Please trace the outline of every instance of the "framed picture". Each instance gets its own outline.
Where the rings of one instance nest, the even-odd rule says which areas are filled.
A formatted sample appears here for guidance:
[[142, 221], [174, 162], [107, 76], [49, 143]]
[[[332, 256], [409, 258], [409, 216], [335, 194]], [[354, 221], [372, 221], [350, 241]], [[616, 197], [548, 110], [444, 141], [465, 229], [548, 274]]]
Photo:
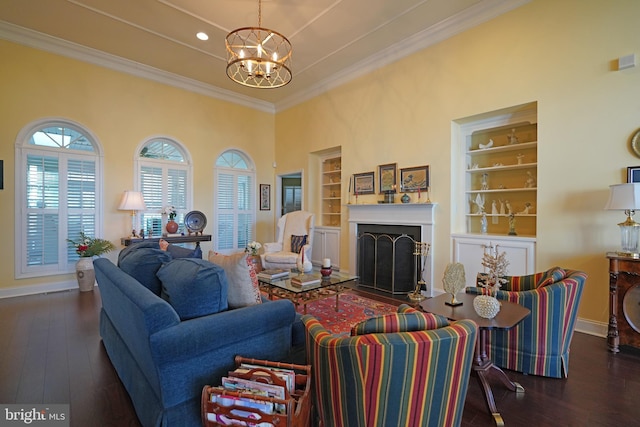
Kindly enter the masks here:
[[634, 167], [627, 167], [627, 183], [640, 183], [640, 166], [636, 166]]
[[260, 192], [259, 198], [260, 210], [270, 210], [270, 185], [268, 184], [260, 184], [259, 188]]
[[354, 174], [354, 194], [360, 195], [365, 194], [374, 194], [374, 172], [367, 172], [365, 173]]
[[409, 168], [404, 168], [400, 170], [400, 181], [401, 191], [406, 192], [411, 192], [426, 191], [430, 185], [429, 172], [429, 165]]
[[397, 163], [392, 164], [378, 165], [379, 181], [379, 193], [396, 193], [397, 171]]

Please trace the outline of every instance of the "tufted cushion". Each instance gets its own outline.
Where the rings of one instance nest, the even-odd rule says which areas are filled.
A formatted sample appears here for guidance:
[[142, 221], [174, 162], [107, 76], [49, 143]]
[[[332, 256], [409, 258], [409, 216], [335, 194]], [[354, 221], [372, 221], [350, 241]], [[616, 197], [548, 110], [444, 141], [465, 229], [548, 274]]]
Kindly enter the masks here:
[[227, 309], [227, 280], [224, 269], [205, 260], [190, 258], [181, 258], [172, 261], [162, 266], [157, 274], [162, 284], [162, 296], [174, 309], [182, 321], [219, 312]]
[[555, 267], [545, 272], [541, 279], [537, 282], [536, 288], [541, 288], [560, 281], [566, 277], [566, 271], [559, 267]]
[[226, 274], [229, 283], [228, 292], [228, 303], [230, 308], [237, 308], [261, 303], [260, 291], [256, 274], [253, 265], [245, 252], [240, 252], [235, 254], [229, 255], [220, 254], [210, 250], [208, 257], [209, 261], [222, 267]]
[[118, 267], [131, 276], [157, 295], [161, 295], [161, 283], [156, 274], [162, 265], [168, 262], [172, 259], [170, 254], [159, 249], [158, 244], [154, 242], [141, 242], [127, 247], [120, 252], [118, 259]]
[[171, 255], [173, 259], [182, 258], [197, 258], [202, 259], [202, 250], [198, 244], [195, 249], [191, 249], [171, 244], [162, 238], [159, 242], [159, 248], [166, 251]]
[[307, 244], [307, 235], [298, 236], [300, 235], [292, 235], [291, 238], [291, 252], [296, 253], [294, 254], [299, 254], [303, 246]]
[[445, 317], [429, 313], [424, 313], [417, 311], [412, 312], [400, 312], [371, 318], [361, 322], [352, 327], [351, 332], [351, 336], [363, 335], [373, 333], [385, 333], [408, 332], [420, 331], [440, 328], [449, 325], [448, 321]]

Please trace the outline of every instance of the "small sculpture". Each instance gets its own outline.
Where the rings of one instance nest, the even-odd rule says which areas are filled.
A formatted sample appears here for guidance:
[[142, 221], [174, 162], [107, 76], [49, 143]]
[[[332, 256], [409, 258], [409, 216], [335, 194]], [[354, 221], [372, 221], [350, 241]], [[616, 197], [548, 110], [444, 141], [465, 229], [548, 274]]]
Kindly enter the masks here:
[[492, 207], [491, 211], [492, 219], [492, 224], [498, 224], [498, 216], [499, 212], [497, 206], [497, 204], [495, 200], [492, 200]]
[[481, 186], [481, 190], [487, 190], [489, 189], [488, 182], [488, 173], [483, 173], [482, 175]]
[[532, 207], [531, 203], [527, 202], [526, 201], [524, 209], [521, 211], [517, 213], [520, 214], [525, 214], [523, 215], [529, 214], [529, 212]]
[[527, 171], [528, 178], [527, 179], [525, 182], [525, 188], [534, 188], [536, 187], [536, 183], [532, 173], [531, 171]]
[[513, 236], [517, 235], [516, 231], [515, 230], [515, 224], [516, 222], [514, 214], [510, 213], [509, 216], [509, 230], [508, 235], [513, 235]]
[[481, 233], [483, 234], [487, 234], [487, 226], [488, 228], [487, 218], [485, 213], [482, 213], [481, 222]]
[[506, 200], [505, 202], [506, 210], [506, 214], [508, 215], [512, 215], [513, 211], [512, 210], [511, 204], [510, 204], [509, 200]]
[[508, 143], [510, 144], [514, 144], [518, 143], [518, 139], [516, 135], [515, 134], [515, 128], [513, 128], [511, 134], [508, 135]]
[[485, 200], [484, 198], [481, 194], [477, 194], [475, 200], [471, 199], [473, 200], [470, 201], [476, 205], [476, 212], [477, 214], [481, 214], [485, 212], [484, 207]]
[[517, 156], [517, 164], [520, 165], [521, 165], [525, 156], [523, 155], [525, 154], [519, 153]]
[[457, 306], [463, 304], [456, 299], [456, 294], [463, 290], [466, 286], [466, 282], [464, 266], [462, 263], [451, 263], [447, 265], [444, 273], [443, 282], [443, 289], [451, 295], [451, 301], [444, 303], [450, 306]]
[[480, 143], [479, 146], [480, 149], [485, 149], [490, 148], [492, 147], [494, 143], [492, 139], [489, 139], [489, 142], [486, 144], [484, 144]]
[[504, 200], [501, 199], [499, 200], [500, 204], [500, 215], [506, 215], [505, 204]]

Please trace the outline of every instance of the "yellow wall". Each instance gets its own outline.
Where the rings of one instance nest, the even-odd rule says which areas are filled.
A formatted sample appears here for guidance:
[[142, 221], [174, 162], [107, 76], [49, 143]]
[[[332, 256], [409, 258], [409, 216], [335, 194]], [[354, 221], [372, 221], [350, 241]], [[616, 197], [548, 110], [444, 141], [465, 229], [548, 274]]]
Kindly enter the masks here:
[[[536, 0], [513, 11], [276, 115], [276, 153], [279, 168], [293, 168], [307, 153], [335, 146], [342, 146], [343, 176], [375, 170], [377, 165], [396, 162], [399, 168], [430, 164], [432, 185], [431, 200], [437, 204], [434, 261], [435, 287], [442, 288], [439, 279], [452, 256], [450, 240], [452, 191], [452, 124], [458, 119], [534, 101], [538, 103], [538, 219], [537, 271], [557, 265], [586, 271], [589, 275], [579, 317], [597, 322], [608, 322], [608, 264], [605, 253], [619, 246], [618, 223], [624, 219], [623, 213], [603, 211], [610, 184], [625, 182], [626, 167], [640, 164], [629, 148], [629, 137], [640, 125], [640, 68], [616, 72], [614, 62], [618, 57], [633, 53], [640, 54], [640, 40], [637, 36], [637, 18], [640, 14], [640, 2], [632, 0]], [[342, 238], [341, 265], [348, 265], [347, 240]], [[347, 235], [346, 209], [344, 209], [342, 235]], [[314, 197], [313, 191], [305, 191], [306, 197]], [[368, 196], [373, 203], [380, 197]]]
[[[129, 216], [116, 209], [122, 191], [133, 187], [133, 149], [148, 136], [163, 134], [179, 139], [190, 151], [195, 163], [195, 207], [212, 219], [213, 161], [223, 149], [234, 147], [246, 150], [257, 164], [258, 183], [274, 183], [273, 160], [277, 161], [276, 173], [304, 170], [305, 205], [315, 209], [314, 170], [309, 153], [338, 146], [342, 148], [344, 176], [377, 169], [377, 165], [396, 162], [400, 168], [427, 164], [431, 165], [432, 200], [437, 203], [434, 254], [436, 288], [446, 264], [451, 260], [452, 146], [452, 124], [459, 119], [528, 102], [538, 102], [538, 227], [537, 270], [557, 265], [587, 271], [589, 277], [579, 317], [601, 323], [607, 322], [608, 282], [606, 252], [619, 246], [618, 224], [624, 215], [602, 210], [608, 196], [608, 185], [625, 181], [626, 167], [640, 164], [629, 148], [629, 137], [640, 125], [640, 68], [615, 72], [614, 61], [621, 56], [640, 51], [637, 27], [640, 5], [636, 0], [535, 0], [522, 7], [290, 109], [271, 115], [0, 40], [0, 94], [0, 159], [5, 160], [5, 189], [0, 192], [0, 222], [14, 224], [14, 141], [20, 129], [33, 120], [51, 116], [68, 118], [81, 123], [97, 135], [105, 151], [106, 238], [116, 242], [127, 231]], [[43, 283], [52, 279], [14, 280], [13, 257], [0, 257], [0, 288], [8, 288]], [[258, 241], [269, 241], [273, 234], [273, 211], [258, 211]], [[341, 265], [348, 266], [346, 211], [343, 216]], [[4, 232], [3, 247], [14, 247], [13, 232]]]
[[[152, 136], [165, 135], [176, 139], [189, 150], [194, 163], [194, 209], [202, 211], [210, 219], [205, 232], [213, 234], [213, 171], [215, 159], [226, 149], [237, 148], [247, 152], [256, 164], [258, 183], [272, 183], [274, 154], [274, 114], [261, 112], [92, 65], [0, 40], [0, 54], [2, 58], [0, 69], [0, 159], [4, 159], [4, 190], [0, 190], [0, 223], [14, 224], [14, 148], [18, 132], [31, 121], [47, 117], [60, 117], [79, 122], [97, 136], [104, 151], [104, 170], [105, 238], [117, 243], [130, 229], [130, 215], [117, 209], [122, 191], [134, 188], [134, 150], [142, 141]], [[11, 288], [73, 279], [72, 275], [18, 280], [14, 279], [14, 256], [1, 256], [0, 261], [0, 288]], [[257, 238], [262, 241], [273, 239], [273, 211], [258, 211]], [[6, 248], [14, 248], [13, 226], [3, 234], [2, 245]], [[202, 245], [205, 254], [212, 246], [207, 243]]]

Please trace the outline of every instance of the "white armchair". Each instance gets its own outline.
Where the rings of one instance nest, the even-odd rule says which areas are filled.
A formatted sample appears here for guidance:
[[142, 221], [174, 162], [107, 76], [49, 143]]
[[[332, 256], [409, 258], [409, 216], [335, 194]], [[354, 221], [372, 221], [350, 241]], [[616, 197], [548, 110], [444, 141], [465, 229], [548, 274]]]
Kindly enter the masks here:
[[[278, 220], [276, 231], [276, 236], [277, 242], [267, 243], [263, 244], [264, 252], [261, 256], [262, 264], [265, 269], [269, 268], [292, 269], [296, 268], [296, 263], [299, 257], [304, 253], [304, 260], [311, 262], [311, 254], [312, 248], [311, 241], [314, 229], [314, 214], [304, 211], [295, 211], [284, 215]], [[294, 236], [294, 240], [300, 241], [302, 236], [306, 236], [306, 241], [298, 252], [292, 252], [292, 236]]]

